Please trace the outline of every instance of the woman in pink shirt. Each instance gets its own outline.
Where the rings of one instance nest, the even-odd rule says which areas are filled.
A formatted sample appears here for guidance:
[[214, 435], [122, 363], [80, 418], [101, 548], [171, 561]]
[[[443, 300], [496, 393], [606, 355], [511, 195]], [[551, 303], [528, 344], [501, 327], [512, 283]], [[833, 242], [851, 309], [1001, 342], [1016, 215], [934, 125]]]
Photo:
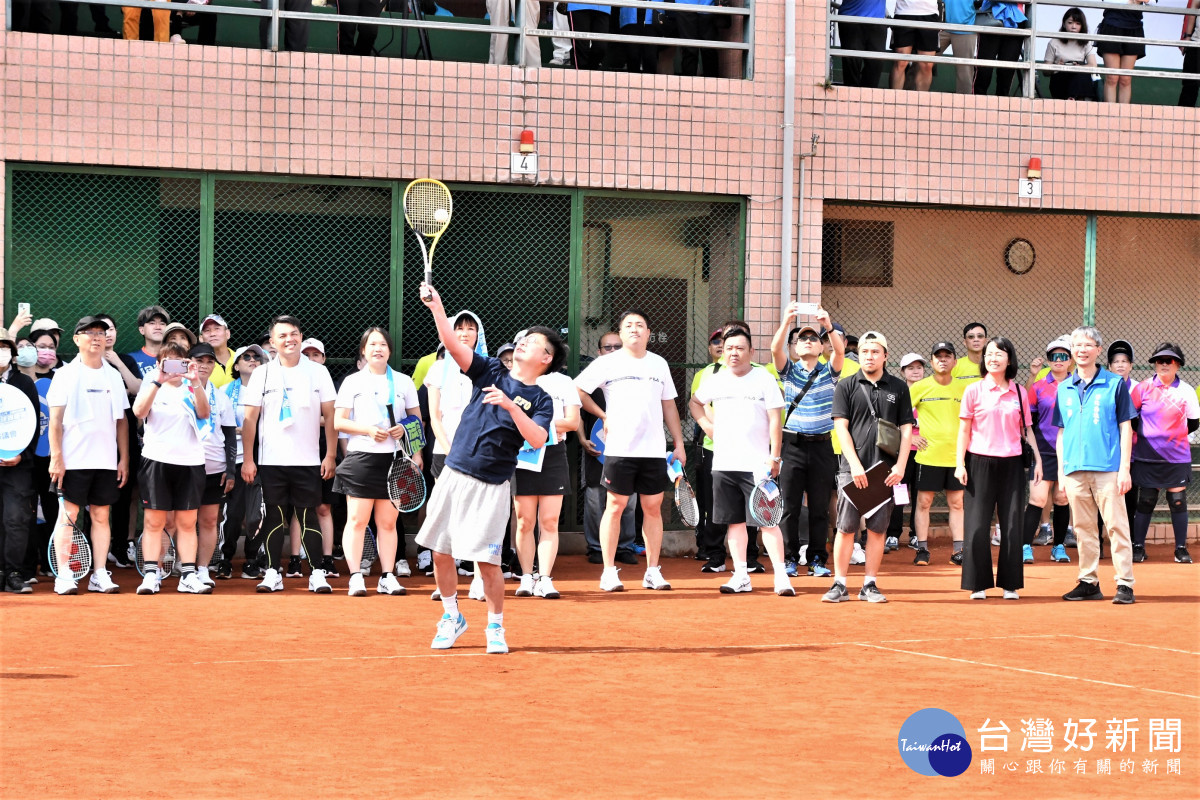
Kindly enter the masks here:
[[[1023, 587], [1021, 512], [1025, 504], [1026, 485], [1021, 443], [1022, 435], [1030, 443], [1035, 459], [1032, 484], [1040, 483], [1042, 466], [1031, 427], [1031, 416], [1020, 385], [1016, 382], [1017, 360], [1014, 345], [1005, 337], [994, 337], [986, 345], [980, 369], [983, 379], [967, 387], [962, 398], [955, 477], [964, 485], [964, 552], [961, 588], [970, 591], [972, 599], [985, 599], [986, 589], [1000, 585], [1005, 599], [1018, 599], [1018, 589]], [[989, 542], [989, 532], [993, 511], [998, 515], [1000, 530], [1000, 551], [994, 580]]]

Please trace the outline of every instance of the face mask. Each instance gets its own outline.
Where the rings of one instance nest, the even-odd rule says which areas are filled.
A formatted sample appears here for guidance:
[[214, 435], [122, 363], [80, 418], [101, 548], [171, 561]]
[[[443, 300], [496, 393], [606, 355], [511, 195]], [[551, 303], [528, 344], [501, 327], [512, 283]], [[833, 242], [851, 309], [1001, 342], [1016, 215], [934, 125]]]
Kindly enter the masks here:
[[56, 352], [49, 350], [37, 350], [37, 363], [42, 366], [49, 366], [54, 364], [57, 360]]
[[38, 352], [34, 346], [26, 345], [19, 348], [16, 361], [18, 366], [27, 368], [32, 366], [37, 362], [38, 356]]
[[7, 369], [11, 362], [12, 358], [12, 353], [10, 349], [6, 347], [0, 348], [0, 370]]

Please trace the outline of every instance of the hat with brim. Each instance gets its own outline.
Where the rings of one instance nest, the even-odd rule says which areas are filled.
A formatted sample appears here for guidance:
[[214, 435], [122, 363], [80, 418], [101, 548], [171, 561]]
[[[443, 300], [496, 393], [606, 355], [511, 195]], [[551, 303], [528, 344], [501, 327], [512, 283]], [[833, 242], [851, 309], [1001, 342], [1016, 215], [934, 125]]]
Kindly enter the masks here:
[[935, 356], [940, 352], [949, 352], [952, 356], [957, 357], [957, 352], [954, 344], [948, 341], [941, 341], [934, 344], [930, 350], [931, 355]]
[[74, 333], [78, 334], [87, 330], [96, 329], [107, 331], [109, 327], [109, 322], [103, 318], [94, 316], [85, 316], [78, 321], [74, 329]]
[[[1047, 355], [1056, 350], [1063, 350], [1070, 354], [1071, 346], [1070, 338], [1066, 336], [1060, 336], [1046, 345], [1045, 352]], [[1110, 348], [1110, 359], [1112, 352]]]
[[189, 358], [194, 358], [209, 357], [215, 359], [216, 357], [214, 349], [207, 343], [202, 342], [193, 346], [189, 351]]
[[915, 363], [919, 363], [923, 365], [928, 365], [928, 363], [924, 357], [916, 353], [910, 352], [902, 357], [900, 364], [900, 368], [903, 369]]
[[1114, 357], [1119, 354], [1125, 354], [1132, 362], [1134, 358], [1134, 353], [1132, 345], [1127, 340], [1116, 340], [1110, 344], [1107, 353], [1107, 361], [1111, 363]]
[[1163, 342], [1156, 347], [1154, 353], [1149, 359], [1150, 364], [1161, 360], [1172, 359], [1176, 360], [1180, 366], [1185, 366], [1185, 359], [1181, 349], [1178, 345], [1168, 342]]
[[878, 344], [883, 348], [885, 352], [889, 349], [886, 338], [883, 334], [877, 331], [866, 331], [858, 340], [858, 344], [861, 345], [873, 342]]
[[198, 338], [195, 333], [186, 328], [182, 323], [174, 322], [166, 326], [163, 333], [163, 337], [164, 343], [175, 331], [182, 331], [187, 337], [189, 344], [189, 349], [197, 344]]
[[231, 374], [239, 374], [236, 365], [239, 359], [247, 352], [253, 352], [258, 355], [260, 363], [264, 363], [268, 360], [267, 355], [263, 349], [258, 344], [252, 344], [243, 347], [235, 351], [231, 364]]
[[789, 331], [788, 338], [789, 341], [795, 341], [803, 331], [810, 331], [819, 338], [823, 337], [821, 331], [815, 325], [806, 323], [794, 328]]
[[506, 353], [515, 351], [515, 346], [511, 343], [507, 342], [499, 346], [496, 355], [497, 358]]

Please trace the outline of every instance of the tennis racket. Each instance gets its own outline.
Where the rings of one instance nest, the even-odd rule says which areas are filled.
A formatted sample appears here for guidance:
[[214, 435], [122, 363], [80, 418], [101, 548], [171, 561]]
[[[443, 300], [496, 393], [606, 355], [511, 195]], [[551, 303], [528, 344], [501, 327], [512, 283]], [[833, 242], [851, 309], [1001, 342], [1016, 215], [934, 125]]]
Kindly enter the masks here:
[[[452, 213], [452, 197], [448, 188], [439, 181], [427, 178], [413, 180], [405, 189], [402, 203], [406, 220], [416, 235], [417, 240], [420, 245], [424, 263], [424, 279], [427, 284], [432, 283], [432, 260], [438, 241], [449, 225]], [[426, 237], [430, 238], [430, 243], [427, 248], [425, 242]], [[429, 300], [429, 296], [423, 293], [423, 299]]]
[[[69, 516], [65, 508], [63, 496], [58, 493], [60, 520], [65, 520], [70, 529], [71, 536], [70, 543], [70, 551], [67, 557], [67, 567], [73, 579], [77, 581], [84, 577], [91, 571], [92, 563], [92, 552], [87, 536]], [[49, 542], [47, 558], [53, 575], [58, 578], [60, 567], [56, 543], [58, 536], [56, 529], [52, 534]]]
[[[161, 576], [168, 576], [173, 572], [176, 561], [176, 552], [174, 543], [169, 534], [163, 531], [160, 552], [158, 560]], [[139, 536], [136, 548], [136, 568], [142, 576], [146, 576], [146, 567], [144, 555], [144, 541], [146, 536], [144, 532]]]
[[372, 566], [378, 557], [377, 545], [375, 535], [370, 526], [366, 526], [364, 533], [363, 545], [360, 566], [360, 570], [364, 575], [369, 575]]
[[749, 499], [749, 508], [751, 520], [759, 527], [775, 527], [779, 525], [783, 511], [783, 501], [778, 484], [768, 476], [759, 481], [752, 490]]
[[[423, 505], [426, 497], [426, 488], [422, 472], [410, 456], [410, 437], [406, 428], [388, 472], [387, 481], [389, 498], [395, 507], [402, 513], [414, 512]], [[389, 405], [387, 409], [391, 425], [396, 426], [393, 408]]]
[[667, 460], [668, 475], [674, 480], [674, 500], [683, 522], [689, 526], [697, 526], [700, 517], [698, 505], [694, 491], [684, 476], [682, 466], [676, 459], [673, 453], [667, 453]]

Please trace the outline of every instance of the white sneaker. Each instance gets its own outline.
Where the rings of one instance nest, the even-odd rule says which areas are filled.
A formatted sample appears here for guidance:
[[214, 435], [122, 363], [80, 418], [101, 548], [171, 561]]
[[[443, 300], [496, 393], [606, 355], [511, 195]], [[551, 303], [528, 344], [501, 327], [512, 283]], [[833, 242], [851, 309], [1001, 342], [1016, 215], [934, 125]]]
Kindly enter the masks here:
[[432, 569], [432, 564], [431, 551], [422, 551], [418, 554], [417, 561], [417, 569], [420, 571], [428, 571]]
[[431, 600], [436, 601], [441, 601], [442, 597], [439, 589], [435, 587], [431, 594]]
[[535, 584], [532, 574], [522, 574], [520, 578], [520, 583], [515, 592], [515, 597], [530, 597], [534, 595]]
[[974, 592], [970, 593], [970, 599], [975, 600], [982, 600], [986, 599], [986, 592], [982, 590]]
[[747, 593], [752, 591], [752, 585], [748, 574], [744, 573], [735, 573], [728, 582], [720, 586], [719, 590], [721, 594]]
[[642, 584], [643, 588], [658, 590], [671, 590], [671, 585], [662, 576], [660, 567], [647, 567]]
[[360, 563], [360, 570], [363, 576], [368, 576], [371, 574], [372, 560], [364, 558]]
[[397, 577], [404, 577], [406, 578], [411, 577], [411, 569], [406, 559], [400, 559], [396, 561], [394, 572]]
[[187, 42], [179, 34], [175, 34], [170, 37], [170, 43], [177, 44], [186, 44]]
[[324, 569], [313, 569], [310, 575], [308, 588], [310, 592], [325, 594], [332, 593], [332, 588], [326, 580]]
[[485, 630], [486, 644], [486, 653], [491, 654], [507, 654], [509, 650], [506, 640], [504, 628], [496, 623], [490, 623]]
[[131, 564], [135, 564], [137, 560], [137, 553], [136, 544], [133, 540], [127, 543], [126, 554], [126, 561]]
[[533, 593], [535, 597], [539, 597], [547, 599], [560, 599], [560, 594], [554, 586], [549, 575], [543, 575], [538, 578]]
[[395, 575], [386, 575], [379, 578], [376, 589], [377, 593], [382, 594], [396, 596], [401, 596], [406, 594], [406, 589], [400, 585]]
[[1010, 600], [1015, 600], [1019, 599], [1018, 591], [1012, 590], [1004, 590], [1003, 595], [1003, 599]]
[[624, 586], [618, 576], [619, 569], [613, 567], [604, 569], [600, 581], [600, 590], [607, 592], [620, 592], [624, 590]]
[[866, 560], [865, 557], [865, 552], [861, 546], [857, 541], [854, 545], [853, 551], [850, 558], [850, 565], [864, 565]]
[[774, 593], [779, 596], [794, 597], [796, 593], [793, 587], [785, 574], [777, 574], [775, 579], [774, 588]]
[[266, 593], [282, 591], [284, 587], [283, 578], [279, 571], [273, 568], [268, 568], [263, 575], [262, 581], [256, 587], [257, 593]]
[[141, 595], [158, 594], [161, 587], [161, 580], [159, 571], [151, 571], [146, 574], [137, 589], [136, 594]]
[[480, 575], [476, 574], [472, 581], [468, 594], [469, 599], [480, 601], [485, 601], [485, 597], [483, 581]]
[[54, 590], [56, 594], [63, 595], [72, 595], [77, 594], [77, 582], [68, 574], [64, 574], [55, 578], [54, 585]]
[[111, 579], [111, 572], [104, 570], [94, 571], [89, 579], [88, 592], [113, 593], [119, 593], [119, 588]]
[[178, 580], [177, 591], [181, 593], [204, 594], [211, 594], [212, 588], [203, 583], [196, 572], [189, 572]]
[[365, 580], [361, 574], [356, 573], [350, 575], [348, 587], [348, 596], [355, 597], [360, 597], [368, 595], [365, 585]]
[[991, 536], [991, 546], [998, 546], [1000, 543], [1000, 527], [998, 523], [994, 529]]
[[808, 545], [801, 545], [797, 562], [798, 566], [806, 566], [808, 562], [806, 557], [807, 553], [807, 549]]
[[215, 581], [210, 574], [210, 568], [207, 566], [197, 566], [197, 574], [201, 582], [211, 588], [215, 588]]
[[463, 566], [463, 561], [458, 561], [460, 562], [456, 562], [457, 574], [462, 577], [470, 576], [473, 575], [473, 571]]

